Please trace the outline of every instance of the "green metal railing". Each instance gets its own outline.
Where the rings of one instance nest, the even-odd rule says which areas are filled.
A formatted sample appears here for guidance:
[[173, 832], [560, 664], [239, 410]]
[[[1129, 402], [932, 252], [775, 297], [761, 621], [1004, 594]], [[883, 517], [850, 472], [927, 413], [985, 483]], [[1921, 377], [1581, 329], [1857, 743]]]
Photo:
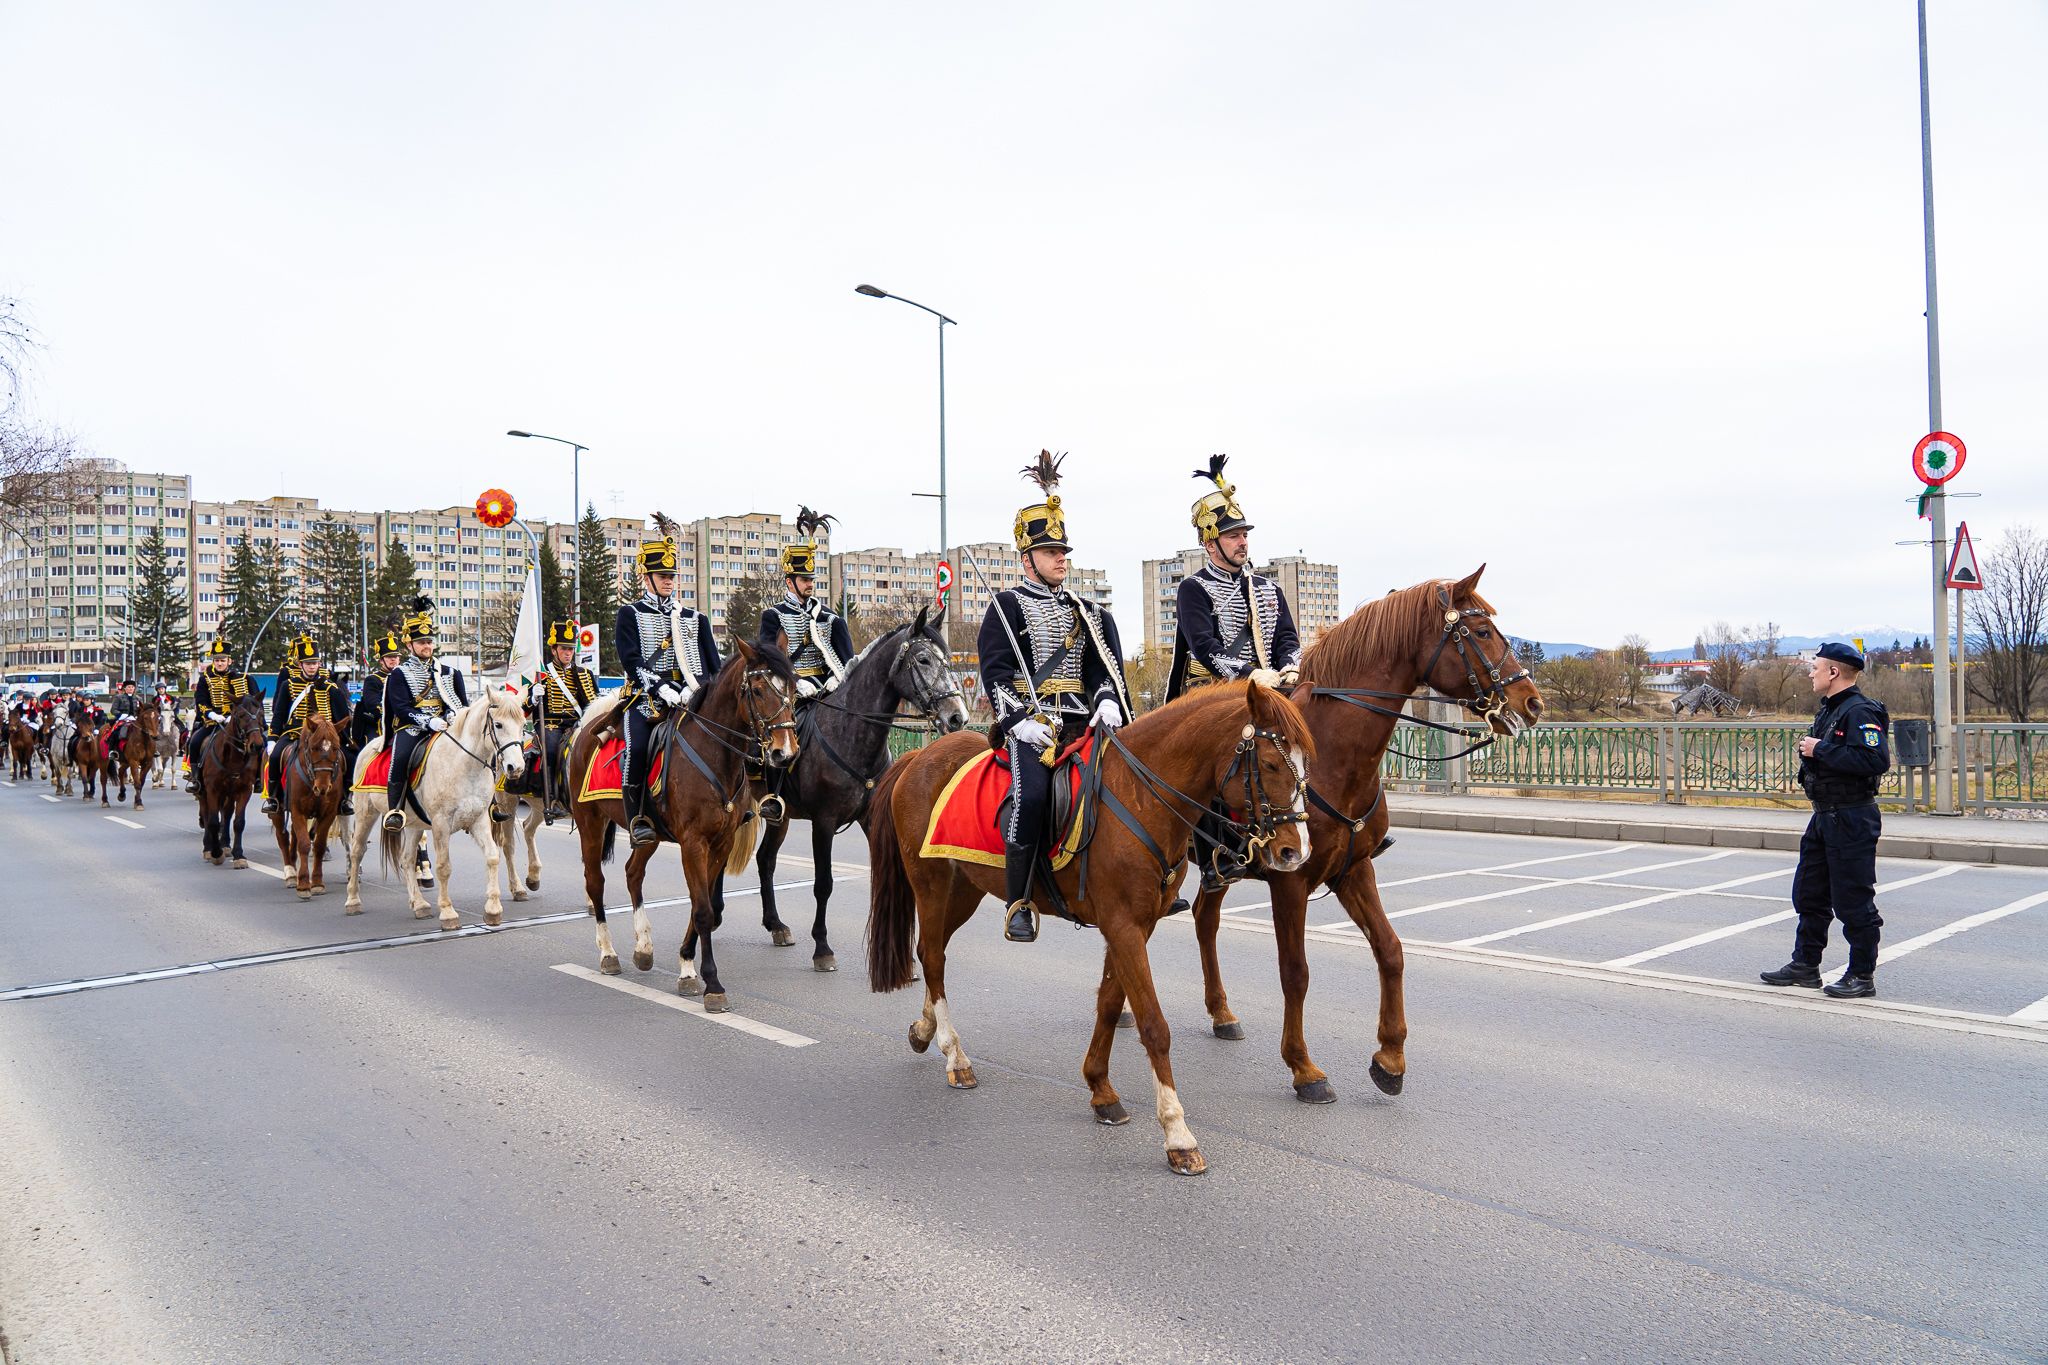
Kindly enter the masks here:
[[1959, 727], [1962, 780], [1958, 796], [1962, 804], [1976, 808], [2048, 804], [2048, 725], [1990, 724], [1966, 724]]

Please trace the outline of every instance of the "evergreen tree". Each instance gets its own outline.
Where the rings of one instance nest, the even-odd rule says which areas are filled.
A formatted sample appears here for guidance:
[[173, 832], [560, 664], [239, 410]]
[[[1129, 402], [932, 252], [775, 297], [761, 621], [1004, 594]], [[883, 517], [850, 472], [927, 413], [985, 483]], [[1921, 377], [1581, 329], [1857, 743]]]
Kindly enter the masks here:
[[397, 629], [403, 617], [411, 611], [414, 598], [418, 595], [418, 577], [415, 562], [399, 539], [394, 536], [387, 545], [384, 559], [372, 581], [369, 606], [370, 626], [373, 638]]
[[360, 611], [363, 601], [362, 538], [353, 524], [340, 522], [327, 513], [306, 536], [301, 606], [307, 629], [331, 660], [355, 658], [361, 629]]
[[603, 669], [606, 647], [621, 600], [618, 581], [619, 570], [605, 541], [605, 529], [594, 508], [594, 503], [587, 503], [577, 529], [578, 555], [581, 568], [581, 601], [575, 615], [578, 621], [597, 625], [599, 634], [600, 673]]
[[547, 626], [562, 619], [575, 616], [572, 583], [569, 575], [554, 551], [550, 540], [542, 538], [539, 553], [539, 584], [542, 608], [544, 635]]
[[[289, 642], [306, 624], [301, 612], [294, 569], [280, 542], [270, 538], [259, 543], [255, 555], [259, 579], [257, 623], [262, 632], [259, 638], [254, 637], [254, 652], [251, 671], [272, 675], [286, 664]], [[246, 653], [250, 646], [244, 642], [241, 646]], [[267, 628], [261, 623], [269, 617]]]
[[167, 554], [160, 527], [153, 526], [138, 549], [133, 568], [134, 577], [128, 600], [128, 616], [135, 642], [135, 656], [139, 670], [146, 659], [150, 678], [171, 680], [174, 686], [182, 687], [196, 650], [190, 622], [188, 596], [180, 584], [185, 570], [182, 561], [173, 561]]
[[223, 608], [219, 628], [221, 637], [226, 640], [236, 666], [240, 666], [274, 602], [266, 599], [263, 571], [254, 545], [245, 530], [233, 543], [229, 561], [222, 583]]

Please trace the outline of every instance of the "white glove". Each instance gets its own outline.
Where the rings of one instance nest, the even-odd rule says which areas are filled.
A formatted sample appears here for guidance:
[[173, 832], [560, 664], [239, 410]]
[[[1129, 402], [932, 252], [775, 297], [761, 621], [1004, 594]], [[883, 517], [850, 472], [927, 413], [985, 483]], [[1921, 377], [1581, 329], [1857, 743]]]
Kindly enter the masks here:
[[266, 756], [270, 756], [275, 754], [278, 746], [278, 741], [274, 738], [266, 740], [265, 749]]
[[1283, 688], [1291, 689], [1298, 686], [1300, 682], [1300, 673], [1298, 667], [1289, 667], [1282, 670], [1280, 674], [1281, 684]]
[[1034, 716], [1030, 716], [1016, 722], [1010, 727], [1009, 734], [1022, 744], [1042, 748], [1052, 743], [1053, 735], [1051, 728], [1045, 721]]
[[801, 699], [809, 699], [818, 695], [821, 689], [814, 680], [807, 678], [799, 678], [797, 685], [797, 696]]
[[537, 682], [530, 685], [528, 693], [528, 703], [537, 708], [541, 706], [546, 693], [546, 689], [543, 683]]
[[227, 716], [215, 711], [208, 711], [205, 716], [209, 722], [217, 724], [225, 722]]
[[671, 708], [677, 708], [685, 705], [685, 695], [678, 687], [670, 683], [661, 683], [655, 690], [656, 697], [665, 705]]
[[1117, 702], [1110, 698], [1104, 698], [1098, 705], [1091, 719], [1091, 724], [1110, 730], [1120, 727], [1123, 722], [1122, 712]]
[[1260, 686], [1271, 689], [1280, 687], [1282, 681], [1281, 674], [1275, 670], [1268, 668], [1255, 668], [1249, 674], [1250, 680]]
[[444, 732], [449, 728], [448, 723], [444, 718], [437, 716], [429, 716], [426, 721], [427, 728], [436, 733]]

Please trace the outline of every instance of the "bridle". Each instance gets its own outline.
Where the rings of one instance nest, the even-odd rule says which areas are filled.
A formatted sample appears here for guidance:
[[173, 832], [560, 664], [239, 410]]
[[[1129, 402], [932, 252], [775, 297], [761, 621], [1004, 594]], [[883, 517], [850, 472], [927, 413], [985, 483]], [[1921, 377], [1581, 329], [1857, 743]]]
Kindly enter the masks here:
[[[701, 727], [712, 741], [745, 763], [766, 765], [769, 742], [777, 731], [797, 731], [792, 695], [774, 669], [756, 665], [741, 673], [739, 689], [748, 726], [744, 731], [723, 725], [694, 709], [681, 711], [670, 731], [670, 740], [717, 793], [724, 810], [729, 814], [737, 804], [736, 795], [685, 738], [681, 726], [687, 722]], [[771, 716], [764, 716], [754, 696], [754, 681], [766, 678], [781, 703]], [[787, 720], [772, 719], [786, 714]]]
[[[1426, 683], [1447, 648], [1454, 649], [1465, 672], [1470, 697], [1450, 697], [1431, 691], [1422, 692], [1422, 699], [1457, 704], [1489, 727], [1487, 736], [1464, 750], [1438, 758], [1392, 750], [1397, 756], [1423, 762], [1444, 762], [1480, 751], [1496, 742], [1491, 726], [1495, 717], [1513, 713], [1507, 689], [1514, 684], [1531, 679], [1526, 668], [1504, 675], [1499, 665], [1513, 654], [1503, 634], [1500, 659], [1489, 659], [1467, 623], [1476, 618], [1492, 624], [1491, 612], [1479, 606], [1454, 607], [1448, 587], [1440, 583], [1436, 587], [1437, 600], [1443, 612], [1443, 630], [1420, 676]], [[1367, 698], [1406, 703], [1415, 698], [1416, 692], [1398, 693], [1359, 687], [1315, 687], [1311, 688], [1311, 697], [1329, 697], [1400, 722], [1470, 738], [1467, 730], [1377, 704]]]
[[[937, 721], [939, 704], [946, 700], [962, 698], [961, 688], [951, 669], [941, 666], [946, 681], [942, 687], [925, 688], [914, 667], [909, 672], [912, 689], [897, 688], [898, 692], [917, 707], [924, 720]], [[899, 712], [856, 712], [829, 696], [813, 700], [812, 706], [836, 711], [854, 721], [883, 728], [917, 729], [907, 723]], [[920, 642], [934, 644], [927, 637], [911, 632], [899, 645], [887, 671], [887, 676], [893, 680], [913, 645]]]
[[[443, 734], [457, 749], [491, 772], [494, 781], [502, 778], [503, 756], [507, 750], [521, 750], [524, 746], [523, 724], [519, 733], [511, 739], [498, 742], [487, 757], [480, 756], [463, 743], [454, 733], [452, 724]], [[486, 697], [473, 704], [484, 707], [494, 735], [498, 721], [491, 709], [490, 699]]]
[[[1245, 869], [1252, 865], [1266, 845], [1288, 824], [1306, 824], [1307, 773], [1283, 734], [1247, 724], [1233, 754], [1232, 764], [1226, 772], [1223, 787], [1226, 791], [1241, 772], [1244, 803], [1239, 809], [1253, 817], [1248, 821], [1238, 820], [1234, 814], [1228, 818], [1233, 827], [1245, 833], [1243, 855], [1237, 859]], [[1269, 741], [1286, 762], [1296, 781], [1287, 806], [1278, 806], [1270, 801], [1257, 765], [1258, 744]]]

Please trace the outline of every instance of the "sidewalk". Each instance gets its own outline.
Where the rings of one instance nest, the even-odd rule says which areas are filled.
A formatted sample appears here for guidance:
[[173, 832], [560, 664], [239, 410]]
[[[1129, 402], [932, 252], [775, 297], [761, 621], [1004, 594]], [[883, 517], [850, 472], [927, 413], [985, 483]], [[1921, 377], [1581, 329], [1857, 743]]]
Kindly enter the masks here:
[[[1432, 794], [1392, 791], [1387, 796], [1393, 826], [1431, 829], [1795, 851], [1810, 814], [1804, 810], [1585, 801], [1539, 797]], [[1885, 813], [1878, 853], [1883, 857], [2048, 867], [2048, 821], [1995, 819]]]

